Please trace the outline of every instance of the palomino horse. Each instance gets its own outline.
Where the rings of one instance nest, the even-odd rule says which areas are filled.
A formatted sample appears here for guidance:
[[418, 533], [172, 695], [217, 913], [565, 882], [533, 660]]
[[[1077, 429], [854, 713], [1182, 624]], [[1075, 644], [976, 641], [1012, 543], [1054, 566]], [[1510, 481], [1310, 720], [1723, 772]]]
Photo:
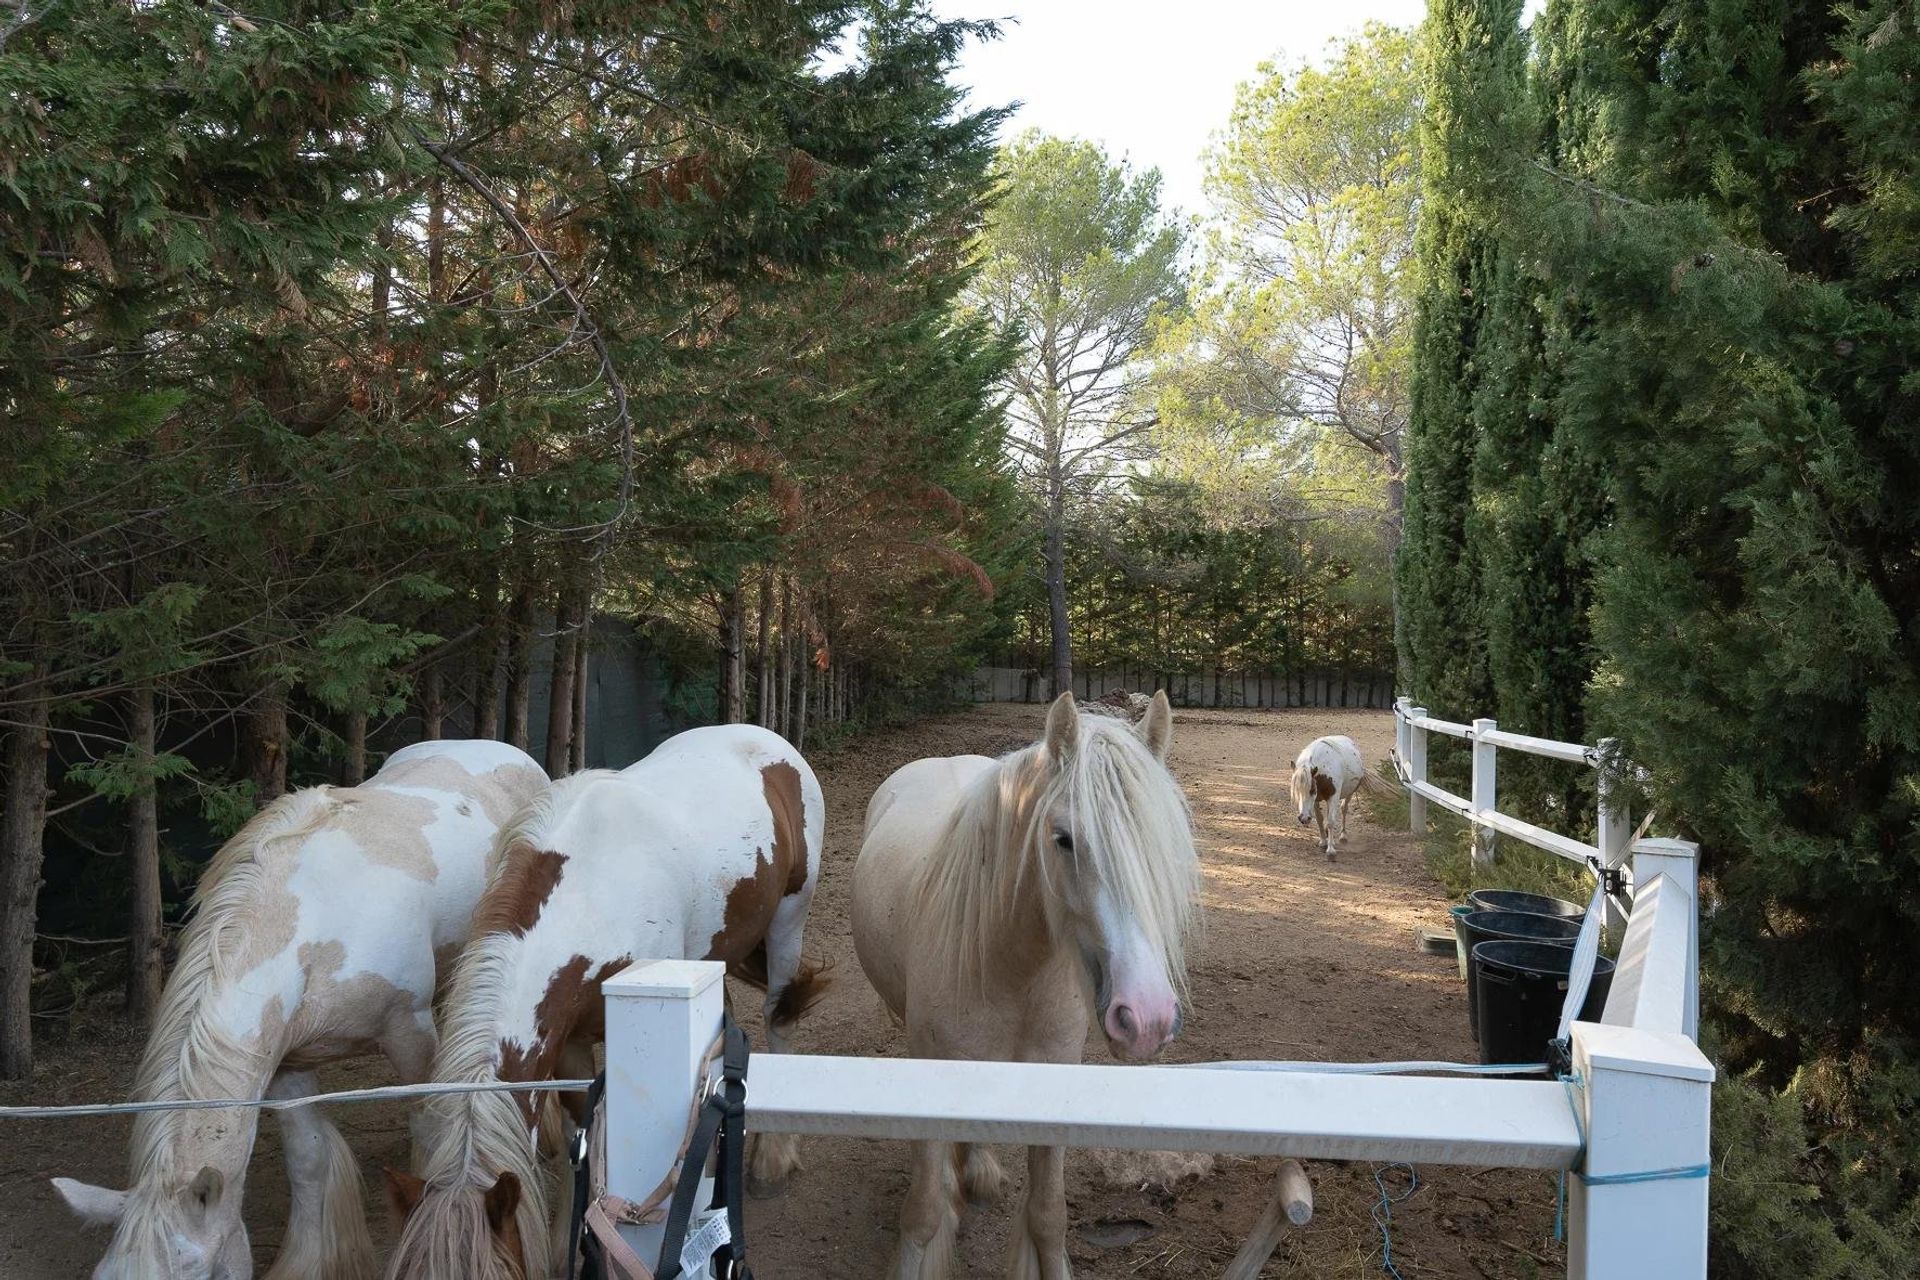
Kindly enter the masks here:
[[[1298, 808], [1298, 819], [1302, 826], [1317, 823], [1321, 848], [1330, 861], [1338, 848], [1346, 844], [1348, 807], [1355, 792], [1375, 783], [1356, 744], [1347, 736], [1328, 736], [1315, 739], [1297, 756], [1290, 783], [1292, 798]], [[1329, 834], [1329, 812], [1337, 802], [1337, 838]]]
[[[443, 1007], [444, 1040], [432, 1076], [440, 1082], [528, 1082], [554, 1078], [564, 1060], [577, 1074], [591, 1074], [591, 1046], [605, 1035], [600, 984], [635, 959], [709, 958], [727, 961], [731, 973], [765, 988], [768, 1047], [782, 1053], [794, 1021], [823, 990], [822, 976], [802, 959], [803, 930], [817, 880], [825, 816], [820, 788], [805, 760], [777, 735], [755, 726], [729, 725], [687, 730], [622, 772], [594, 771], [559, 781], [502, 835], [503, 852]], [[540, 1118], [531, 1093], [490, 1092], [439, 1097], [429, 1105], [416, 1164], [423, 1177], [388, 1169], [390, 1199], [404, 1224], [387, 1275], [415, 1280], [544, 1280], [562, 1262], [538, 1150]], [[752, 1153], [755, 1182], [775, 1183], [798, 1166], [793, 1141], [764, 1137]]]
[[[865, 840], [855, 868], [852, 913], [855, 945], [863, 969], [891, 1012], [904, 1023], [910, 1054], [928, 1058], [1079, 1062], [1092, 1016], [1118, 1058], [1150, 1059], [1178, 1032], [1186, 944], [1200, 876], [1184, 794], [1163, 764], [1171, 738], [1171, 712], [1164, 694], [1156, 694], [1137, 731], [1111, 718], [1081, 717], [1065, 693], [1049, 711], [1044, 740], [997, 761], [977, 756], [917, 760], [882, 783], [868, 807]], [[917, 1143], [894, 1275], [903, 1280], [931, 1280], [951, 1274], [961, 1193], [984, 1200], [997, 1191], [1002, 1175], [986, 1150], [925, 1140]], [[1060, 1280], [1068, 1275], [1063, 1153], [1057, 1148], [1029, 1148], [1027, 1201], [1013, 1235], [1009, 1275]]]
[[[499, 827], [547, 787], [546, 774], [521, 750], [491, 741], [431, 741], [397, 751], [374, 777], [356, 788], [316, 787], [289, 794], [268, 806], [218, 853], [205, 873], [132, 1090], [137, 1100], [296, 1097], [318, 1092], [315, 1066], [378, 1049], [406, 1081], [425, 1079], [436, 1044], [431, 1004], [439, 971], [465, 941]], [[244, 1280], [254, 1269], [240, 1206], [259, 1113], [250, 1109], [142, 1113], [133, 1122], [130, 1191], [112, 1191], [60, 1178], [52, 1180], [69, 1205], [86, 1220], [118, 1224], [95, 1280]], [[353, 1280], [375, 1274], [355, 1159], [334, 1125], [308, 1106], [279, 1112], [292, 1195], [291, 1220], [270, 1277]]]

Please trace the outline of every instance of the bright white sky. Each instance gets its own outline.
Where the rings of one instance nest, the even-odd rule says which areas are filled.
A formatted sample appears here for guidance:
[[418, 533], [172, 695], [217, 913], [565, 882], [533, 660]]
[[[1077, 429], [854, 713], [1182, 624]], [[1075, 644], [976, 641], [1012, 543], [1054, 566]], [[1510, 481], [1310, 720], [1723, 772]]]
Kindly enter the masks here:
[[1037, 128], [1049, 133], [1099, 141], [1115, 156], [1125, 155], [1137, 170], [1157, 166], [1164, 176], [1163, 205], [1205, 213], [1202, 154], [1212, 134], [1227, 125], [1237, 85], [1269, 59], [1290, 65], [1319, 57], [1329, 38], [1355, 32], [1369, 19], [1411, 27], [1424, 18], [1425, 0], [1091, 0], [935, 0], [934, 10], [944, 18], [1007, 18], [999, 41], [972, 47], [962, 59], [958, 79], [972, 87], [974, 106], [1024, 103], [1008, 129]]

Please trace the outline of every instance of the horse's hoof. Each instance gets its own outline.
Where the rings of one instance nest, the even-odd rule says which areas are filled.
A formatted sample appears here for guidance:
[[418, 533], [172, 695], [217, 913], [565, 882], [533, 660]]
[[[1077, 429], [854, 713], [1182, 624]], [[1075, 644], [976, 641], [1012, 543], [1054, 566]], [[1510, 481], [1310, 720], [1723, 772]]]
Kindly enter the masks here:
[[764, 1200], [774, 1198], [782, 1193], [789, 1180], [786, 1176], [772, 1178], [749, 1172], [746, 1179], [747, 1192], [751, 1198]]

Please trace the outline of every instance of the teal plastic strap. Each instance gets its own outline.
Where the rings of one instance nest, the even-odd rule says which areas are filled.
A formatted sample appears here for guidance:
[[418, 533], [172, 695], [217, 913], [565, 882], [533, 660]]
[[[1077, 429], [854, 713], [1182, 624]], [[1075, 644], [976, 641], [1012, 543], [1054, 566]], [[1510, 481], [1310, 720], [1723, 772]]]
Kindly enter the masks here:
[[[1710, 1163], [1662, 1169], [1597, 1175], [1587, 1175], [1574, 1170], [1574, 1175], [1586, 1186], [1628, 1185], [1664, 1181], [1709, 1178], [1712, 1172]], [[1574, 1092], [1585, 1085], [1583, 1079], [1575, 1073], [1561, 1077], [1580, 1138], [1581, 1151], [1576, 1158], [1576, 1164], [1584, 1157], [1586, 1142], [1583, 1118]], [[1564, 1241], [1566, 1171], [1557, 1174], [1555, 1236], [1556, 1241]]]
[[1702, 1179], [1711, 1176], [1711, 1164], [1699, 1165], [1635, 1172], [1599, 1175], [1574, 1174], [1583, 1184], [1589, 1186], [1624, 1185], [1672, 1180]]

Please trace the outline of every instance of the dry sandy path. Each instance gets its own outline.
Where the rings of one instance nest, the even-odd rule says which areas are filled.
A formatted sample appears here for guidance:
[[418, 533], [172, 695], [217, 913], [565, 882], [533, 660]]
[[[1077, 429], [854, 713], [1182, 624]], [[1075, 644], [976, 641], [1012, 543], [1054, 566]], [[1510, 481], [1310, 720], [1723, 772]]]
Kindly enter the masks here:
[[[1391, 745], [1391, 715], [1360, 711], [1180, 712], [1171, 762], [1190, 795], [1205, 872], [1205, 935], [1195, 954], [1185, 1034], [1167, 1055], [1178, 1062], [1230, 1058], [1473, 1060], [1453, 959], [1417, 954], [1411, 940], [1417, 925], [1444, 925], [1446, 903], [1408, 835], [1375, 827], [1356, 804], [1350, 846], [1330, 865], [1289, 813], [1283, 782], [1294, 753], [1315, 735], [1348, 733], [1373, 762]], [[849, 876], [867, 796], [892, 769], [918, 756], [1003, 752], [1035, 737], [1042, 708], [994, 704], [873, 735], [819, 764], [829, 803], [827, 860], [810, 930], [811, 947], [836, 967], [837, 984], [797, 1037], [802, 1051], [895, 1056], [902, 1046], [852, 957], [847, 918]], [[1142, 1185], [1113, 1153], [1078, 1152], [1068, 1162], [1075, 1273], [1090, 1280], [1217, 1276], [1260, 1211], [1273, 1162], [1227, 1157], [1170, 1189]], [[805, 1170], [778, 1199], [754, 1202], [748, 1217], [754, 1267], [764, 1279], [882, 1276], [907, 1175], [905, 1144], [847, 1139], [808, 1141]], [[1561, 1251], [1550, 1241], [1554, 1190], [1546, 1174], [1422, 1167], [1420, 1190], [1394, 1209], [1394, 1260], [1406, 1278], [1564, 1275]], [[88, 1274], [104, 1238], [74, 1229], [44, 1181], [52, 1173], [118, 1185], [125, 1157], [124, 1121], [0, 1122], [0, 1280], [63, 1280]], [[1378, 1277], [1381, 1241], [1369, 1215], [1377, 1196], [1372, 1165], [1313, 1164], [1318, 1209], [1312, 1225], [1284, 1240], [1266, 1276]], [[138, 1046], [111, 1031], [53, 1046], [33, 1083], [0, 1087], [0, 1102], [98, 1100], [122, 1095]], [[272, 1124], [264, 1125], [248, 1196], [248, 1217], [263, 1272], [284, 1221], [285, 1191]], [[345, 1110], [338, 1118], [363, 1160], [371, 1196], [381, 1163], [405, 1164], [405, 1122], [397, 1107]], [[968, 1211], [961, 1240], [967, 1275], [998, 1276], [1010, 1204]], [[385, 1069], [374, 1065], [329, 1074], [328, 1087], [387, 1080]], [[1132, 1244], [1102, 1245], [1098, 1240], [1137, 1235]]]

